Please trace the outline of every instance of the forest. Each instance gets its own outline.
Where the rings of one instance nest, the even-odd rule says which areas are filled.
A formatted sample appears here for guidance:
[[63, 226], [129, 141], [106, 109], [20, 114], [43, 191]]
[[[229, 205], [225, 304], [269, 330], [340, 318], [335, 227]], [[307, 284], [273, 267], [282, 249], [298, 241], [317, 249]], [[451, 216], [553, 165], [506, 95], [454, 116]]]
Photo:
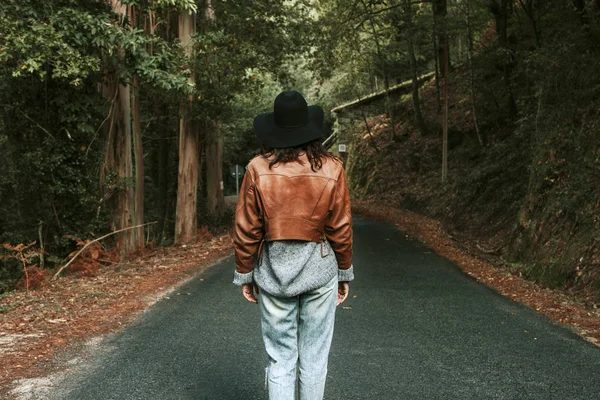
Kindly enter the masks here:
[[[259, 149], [252, 130], [252, 117], [270, 109], [277, 92], [294, 88], [327, 110], [381, 91], [382, 98], [345, 116], [351, 123], [341, 126], [335, 114], [326, 113], [327, 132], [348, 141], [347, 170], [353, 197], [374, 207], [382, 205], [411, 210], [437, 219], [487, 253], [496, 255], [515, 273], [548, 286], [600, 294], [600, 69], [600, 0], [3, 0], [0, 5], [0, 258], [0, 293], [34, 288], [29, 277], [76, 273], [78, 269], [62, 269], [77, 254], [79, 263], [105, 267], [100, 258], [124, 260], [151, 247], [192, 244], [205, 230], [227, 230], [233, 213], [225, 198], [236, 195], [235, 165], [244, 166]], [[392, 94], [393, 86], [410, 81], [406, 94]]]

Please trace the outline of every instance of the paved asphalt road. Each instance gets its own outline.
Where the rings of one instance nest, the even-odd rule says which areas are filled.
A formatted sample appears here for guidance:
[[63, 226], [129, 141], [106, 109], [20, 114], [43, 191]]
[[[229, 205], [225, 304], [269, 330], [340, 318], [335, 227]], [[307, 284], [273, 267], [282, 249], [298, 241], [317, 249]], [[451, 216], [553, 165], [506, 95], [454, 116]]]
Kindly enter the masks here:
[[[460, 272], [455, 266], [387, 224], [355, 217], [355, 257], [356, 281], [351, 287], [352, 298], [343, 305], [352, 309], [338, 309], [335, 336], [331, 352], [326, 399], [478, 399], [600, 400], [600, 350], [531, 310], [499, 295]], [[103, 352], [81, 371], [70, 377], [53, 392], [52, 399], [200, 399], [225, 400], [266, 399], [263, 368], [266, 360], [261, 343], [258, 307], [246, 302], [232, 284], [233, 262], [231, 257], [175, 291], [181, 293], [160, 301], [131, 327], [106, 339]]]

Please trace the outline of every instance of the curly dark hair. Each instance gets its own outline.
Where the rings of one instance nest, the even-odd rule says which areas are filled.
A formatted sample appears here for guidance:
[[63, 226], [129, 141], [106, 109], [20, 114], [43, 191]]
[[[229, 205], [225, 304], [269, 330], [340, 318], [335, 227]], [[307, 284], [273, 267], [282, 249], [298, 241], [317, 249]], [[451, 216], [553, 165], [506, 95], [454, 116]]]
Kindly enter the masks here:
[[318, 139], [298, 146], [285, 148], [277, 148], [263, 147], [259, 154], [265, 158], [274, 157], [270, 162], [269, 167], [271, 169], [277, 164], [281, 163], [296, 162], [303, 164], [305, 163], [300, 158], [301, 155], [306, 154], [311, 165], [311, 169], [315, 172], [321, 168], [323, 163], [323, 159], [331, 158], [340, 162], [342, 161], [339, 157], [328, 151], [325, 148], [322, 144], [322, 139]]

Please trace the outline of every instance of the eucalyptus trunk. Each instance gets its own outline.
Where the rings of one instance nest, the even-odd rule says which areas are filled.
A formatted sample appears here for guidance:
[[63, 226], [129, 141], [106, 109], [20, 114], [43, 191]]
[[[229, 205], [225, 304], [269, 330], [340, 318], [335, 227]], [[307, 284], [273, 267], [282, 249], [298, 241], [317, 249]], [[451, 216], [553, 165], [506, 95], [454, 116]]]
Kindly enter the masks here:
[[[206, 151], [206, 179], [207, 197], [206, 201], [208, 215], [218, 220], [222, 216], [224, 209], [223, 176], [223, 147], [222, 122], [218, 119], [212, 120], [207, 118], [205, 125], [208, 129], [203, 133], [206, 140], [205, 153]], [[210, 28], [215, 20], [215, 14], [210, 0], [207, 0], [205, 14], [206, 21], [205, 26]]]
[[[144, 247], [144, 174], [143, 149], [141, 123], [141, 112], [139, 84], [137, 77], [133, 75], [132, 80], [133, 89], [131, 94], [132, 110], [131, 119], [132, 117], [133, 138], [133, 150], [135, 166], [135, 186], [133, 219], [132, 223], [134, 226], [139, 225], [143, 225], [138, 228], [133, 229], [132, 238], [134, 249], [140, 249]], [[137, 16], [134, 8], [130, 6], [130, 21], [133, 30], [137, 25]]]
[[168, 177], [170, 146], [170, 140], [169, 135], [172, 134], [166, 127], [162, 121], [164, 116], [159, 106], [159, 100], [155, 97], [153, 100], [154, 115], [159, 118], [158, 128], [160, 135], [157, 148], [157, 180], [158, 190], [157, 205], [159, 217], [157, 231], [161, 242], [168, 236], [167, 231], [167, 218], [169, 213], [168, 200], [168, 192], [169, 186]]
[[[134, 226], [136, 221], [135, 206], [136, 192], [135, 187], [132, 183], [133, 175], [133, 142], [131, 111], [131, 88], [129, 84], [119, 84], [119, 69], [106, 73], [103, 88], [104, 97], [110, 102], [109, 109], [108, 129], [103, 167], [100, 176], [100, 182], [105, 192], [104, 195], [113, 211], [112, 229], [119, 230]], [[122, 259], [129, 253], [136, 250], [138, 231], [133, 229], [123, 231], [117, 235], [117, 248]], [[128, 11], [127, 7], [117, 0], [112, 0], [110, 3], [112, 10], [124, 19]], [[126, 56], [122, 48], [118, 53], [119, 62]]]
[[[179, 156], [177, 196], [175, 231], [175, 243], [189, 243], [195, 237], [197, 226], [197, 193], [199, 170], [199, 138], [197, 124], [192, 118], [192, 96], [190, 96], [187, 103], [181, 106], [180, 111], [178, 152]], [[178, 33], [179, 39], [188, 57], [192, 57], [192, 47], [191, 38], [195, 31], [195, 14], [183, 9], [179, 15]], [[195, 82], [193, 77], [189, 77], [191, 83]]]
[[[167, 127], [164, 121], [168, 118], [168, 114], [161, 105], [167, 106], [157, 96], [152, 96], [152, 104], [154, 117], [157, 121], [157, 129], [159, 136], [158, 144], [156, 151], [157, 168], [155, 181], [157, 182], [157, 210], [158, 218], [157, 231], [159, 244], [168, 236], [167, 231], [167, 221], [169, 212], [168, 201], [168, 177], [170, 146], [170, 136], [172, 133]], [[156, 15], [154, 11], [148, 10], [147, 31], [153, 38], [156, 33]], [[166, 21], [166, 39], [170, 41], [170, 13], [168, 10]], [[152, 43], [149, 44], [149, 51], [151, 55], [155, 54]]]
[[206, 174], [207, 196], [207, 211], [209, 215], [215, 218], [219, 218], [223, 215], [224, 207], [223, 178], [223, 147], [222, 126], [221, 121], [207, 123], [211, 127], [211, 132], [207, 132], [206, 157]]

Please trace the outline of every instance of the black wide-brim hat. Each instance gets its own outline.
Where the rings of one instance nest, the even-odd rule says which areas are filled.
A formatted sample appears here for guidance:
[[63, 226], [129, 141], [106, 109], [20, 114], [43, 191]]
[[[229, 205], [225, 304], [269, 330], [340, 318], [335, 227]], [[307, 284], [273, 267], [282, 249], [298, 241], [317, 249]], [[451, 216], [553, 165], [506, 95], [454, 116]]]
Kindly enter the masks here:
[[273, 148], [285, 148], [298, 146], [320, 138], [324, 136], [324, 113], [322, 108], [318, 105], [308, 106], [306, 101], [302, 95], [296, 91], [286, 91], [279, 94], [275, 99], [273, 112], [260, 114], [253, 121], [254, 130], [258, 138], [266, 147]]

